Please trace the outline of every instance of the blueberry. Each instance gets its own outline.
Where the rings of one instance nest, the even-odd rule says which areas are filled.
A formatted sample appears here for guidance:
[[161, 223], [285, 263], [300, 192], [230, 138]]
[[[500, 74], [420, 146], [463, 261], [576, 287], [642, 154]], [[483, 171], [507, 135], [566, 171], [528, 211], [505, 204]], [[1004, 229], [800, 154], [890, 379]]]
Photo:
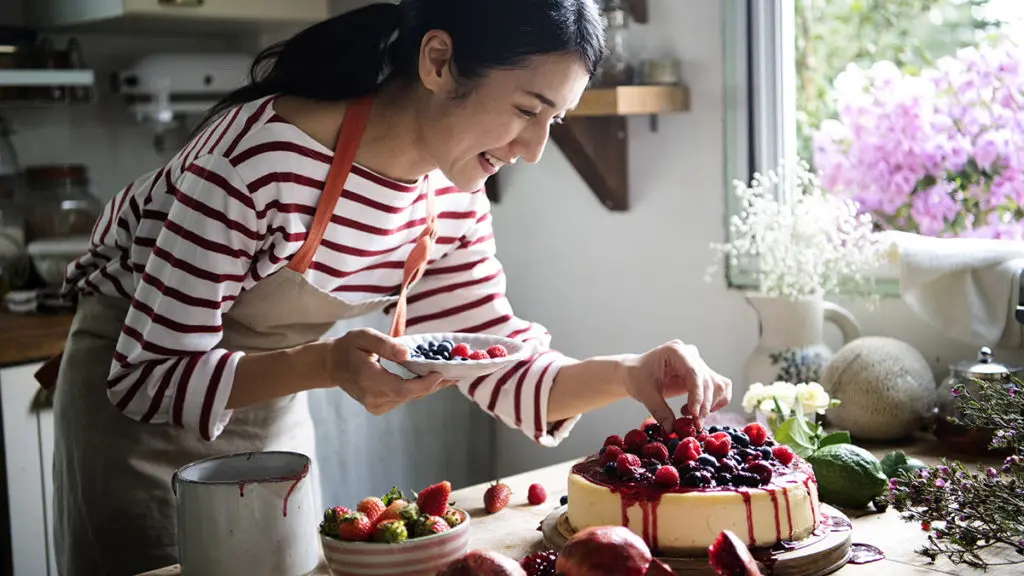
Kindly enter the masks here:
[[731, 474], [721, 473], [717, 473], [714, 478], [716, 484], [720, 486], [729, 486], [733, 485], [734, 478]]
[[422, 354], [428, 351], [428, 347], [424, 344], [420, 344], [416, 346], [416, 351]]
[[659, 424], [655, 423], [650, 423], [644, 427], [644, 431], [648, 438], [652, 440], [661, 436], [662, 428]]
[[436, 349], [439, 351], [444, 351], [442, 352], [450, 353], [454, 346], [446, 342], [442, 342], [442, 343], [438, 345]]
[[758, 447], [758, 451], [761, 455], [762, 460], [767, 461], [773, 459], [773, 454], [771, 449], [767, 447], [763, 446], [759, 448]]
[[466, 357], [462, 356], [464, 357], [460, 357], [457, 359], [461, 362], [469, 361], [470, 359], [467, 357]]
[[720, 430], [728, 432], [734, 429], [730, 426], [726, 425], [724, 426], [722, 426]]
[[714, 425], [709, 427], [708, 428], [708, 432], [709, 434], [713, 434], [721, 431], [722, 430], [720, 426]]
[[689, 473], [693, 472], [697, 472], [701, 470], [701, 466], [695, 461], [690, 461], [685, 463], [677, 465], [676, 467], [681, 477], [682, 477]]
[[670, 456], [674, 455], [676, 448], [680, 445], [680, 440], [676, 439], [673, 439], [668, 442], [667, 446]]
[[732, 440], [732, 443], [742, 448], [746, 448], [750, 446], [750, 442], [749, 438], [745, 433], [741, 432], [737, 432], [733, 431], [735, 432], [730, 432], [730, 436]]
[[706, 454], [701, 454], [697, 459], [698, 465], [714, 468], [718, 467], [718, 462], [713, 456]]
[[713, 472], [703, 471], [698, 473], [700, 478], [701, 483], [700, 485], [704, 487], [711, 486], [713, 483]]
[[736, 450], [737, 455], [738, 455], [742, 462], [746, 462], [747, 459], [756, 455], [759, 459], [760, 453], [748, 448], [741, 448]]
[[741, 471], [734, 476], [736, 485], [755, 488], [761, 485], [761, 479], [755, 474], [747, 472]]
[[728, 459], [723, 459], [723, 460], [716, 469], [718, 473], [726, 474], [730, 475], [734, 474], [739, 471], [739, 467], [732, 461]]
[[566, 495], [562, 495], [560, 499], [560, 505], [564, 506], [567, 505], [568, 500], [568, 496]]
[[700, 487], [702, 484], [702, 479], [701, 472], [690, 472], [682, 479], [680, 483], [682, 486], [693, 487]]
[[441, 341], [441, 345], [445, 345], [449, 348], [453, 348], [455, 345], [453, 341], [449, 339], [445, 339]]
[[605, 473], [611, 476], [616, 476], [616, 462], [610, 462], [605, 464], [603, 469]]

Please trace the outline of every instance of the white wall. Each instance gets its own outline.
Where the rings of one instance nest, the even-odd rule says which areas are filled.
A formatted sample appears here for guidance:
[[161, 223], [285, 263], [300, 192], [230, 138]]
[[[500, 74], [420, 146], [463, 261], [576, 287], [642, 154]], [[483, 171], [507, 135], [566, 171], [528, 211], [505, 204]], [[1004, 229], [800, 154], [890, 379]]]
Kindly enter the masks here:
[[[502, 202], [493, 208], [500, 258], [506, 267], [510, 300], [519, 315], [545, 324], [554, 335], [553, 346], [574, 357], [623, 352], [641, 352], [676, 337], [697, 345], [710, 365], [739, 383], [746, 357], [757, 343], [756, 316], [738, 291], [728, 290], [722, 277], [709, 284], [703, 279], [711, 254], [707, 245], [724, 239], [725, 199], [723, 52], [720, 0], [649, 0], [653, 23], [631, 30], [640, 56], [667, 51], [682, 59], [684, 78], [692, 93], [692, 110], [683, 114], [662, 116], [660, 132], [651, 134], [645, 117], [632, 120], [630, 126], [631, 211], [613, 214], [602, 207], [555, 145], [550, 145], [538, 166], [518, 166], [502, 178]], [[558, 449], [543, 449], [513, 430], [501, 429], [497, 459], [501, 476], [595, 452], [606, 435], [634, 428], [647, 413], [640, 404], [629, 399], [586, 416]], [[936, 334], [897, 300], [885, 301], [878, 310], [868, 311], [861, 303], [842, 301], [860, 320], [864, 333], [899, 337], [917, 347], [943, 377], [947, 363], [973, 357], [977, 349]], [[831, 345], [838, 346], [838, 332], [830, 330]], [[731, 409], [738, 410], [739, 392]], [[728, 174], [728, 180], [744, 175]]]

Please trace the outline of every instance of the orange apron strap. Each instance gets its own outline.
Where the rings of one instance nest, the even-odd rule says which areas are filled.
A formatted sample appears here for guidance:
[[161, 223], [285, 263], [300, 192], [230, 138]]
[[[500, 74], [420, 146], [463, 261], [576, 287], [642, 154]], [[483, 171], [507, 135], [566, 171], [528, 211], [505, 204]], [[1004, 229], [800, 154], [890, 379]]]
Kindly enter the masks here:
[[325, 231], [330, 222], [351, 170], [360, 143], [366, 128], [372, 105], [372, 97], [363, 97], [350, 103], [345, 113], [332, 162], [325, 185], [318, 203], [315, 215], [304, 243], [290, 261], [288, 268], [301, 274], [305, 273], [312, 261], [315, 253], [321, 242]]
[[437, 237], [436, 217], [433, 192], [429, 184], [429, 180], [425, 178], [424, 185], [426, 189], [427, 214], [425, 227], [406, 260], [403, 270], [403, 279], [398, 300], [396, 304], [390, 335], [397, 338], [404, 335], [407, 317], [407, 298], [409, 289], [425, 272], [434, 243]]

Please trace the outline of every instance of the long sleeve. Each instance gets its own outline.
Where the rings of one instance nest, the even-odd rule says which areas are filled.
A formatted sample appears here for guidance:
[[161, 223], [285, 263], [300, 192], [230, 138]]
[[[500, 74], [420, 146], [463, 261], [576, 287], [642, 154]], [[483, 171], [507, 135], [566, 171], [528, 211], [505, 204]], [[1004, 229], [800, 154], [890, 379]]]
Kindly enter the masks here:
[[[209, 154], [189, 163], [173, 181], [165, 174], [165, 184], [174, 198], [165, 214], [144, 210], [132, 242], [135, 246], [153, 249], [139, 278], [115, 353], [108, 382], [108, 395], [112, 403], [126, 415], [140, 422], [168, 423], [196, 431], [205, 440], [214, 440], [231, 418], [226, 406], [241, 353], [216, 348], [222, 337], [222, 319], [242, 289], [261, 238], [261, 223], [245, 182], [226, 159]], [[128, 201], [144, 204], [133, 197]]]
[[474, 194], [478, 219], [450, 252], [430, 266], [409, 296], [407, 328], [408, 333], [451, 332], [486, 333], [508, 337], [532, 344], [534, 352], [528, 359], [488, 376], [456, 383], [461, 392], [487, 412], [511, 428], [518, 429], [543, 446], [556, 447], [569, 433], [580, 416], [551, 423], [547, 417], [548, 396], [560, 367], [575, 361], [549, 348], [551, 336], [543, 326], [516, 317], [506, 296], [506, 280], [503, 269], [497, 258], [488, 202], [484, 192]]

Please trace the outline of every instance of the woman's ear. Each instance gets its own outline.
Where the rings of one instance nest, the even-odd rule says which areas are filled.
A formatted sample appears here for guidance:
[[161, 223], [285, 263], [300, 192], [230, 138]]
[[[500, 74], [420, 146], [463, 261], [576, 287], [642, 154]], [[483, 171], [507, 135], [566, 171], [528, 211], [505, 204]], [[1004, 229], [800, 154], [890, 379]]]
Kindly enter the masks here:
[[431, 92], [447, 97], [455, 91], [456, 80], [453, 76], [453, 45], [451, 37], [447, 32], [440, 30], [431, 30], [422, 38], [419, 60], [419, 73], [420, 79], [425, 88]]

